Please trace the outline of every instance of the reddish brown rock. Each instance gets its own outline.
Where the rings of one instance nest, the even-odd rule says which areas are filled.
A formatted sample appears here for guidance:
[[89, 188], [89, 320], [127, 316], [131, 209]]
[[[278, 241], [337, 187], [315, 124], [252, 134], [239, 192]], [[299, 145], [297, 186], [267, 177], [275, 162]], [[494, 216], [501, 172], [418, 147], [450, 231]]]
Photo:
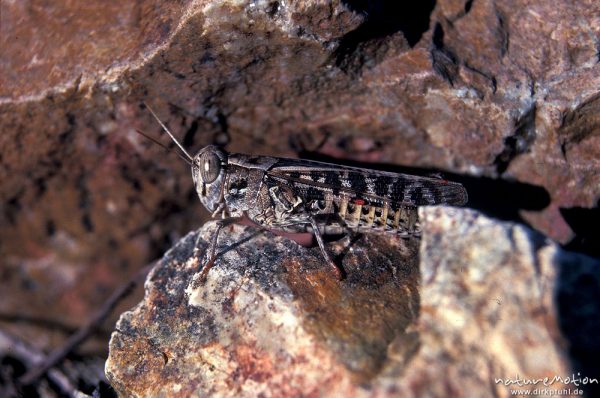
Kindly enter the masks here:
[[[593, 272], [596, 289], [600, 282], [591, 259], [567, 253], [524, 227], [494, 221], [473, 211], [447, 208], [429, 208], [422, 210], [423, 238], [417, 255], [419, 241], [366, 235], [358, 239], [345, 239], [330, 246], [345, 267], [349, 278], [338, 283], [322, 261], [318, 248], [307, 249], [285, 239], [238, 226], [223, 235], [222, 252], [205, 285], [197, 282], [203, 254], [215, 226], [211, 223], [188, 235], [166, 254], [147, 279], [145, 299], [131, 311], [123, 314], [111, 339], [106, 375], [122, 396], [348, 396], [369, 397], [404, 396], [509, 396], [512, 388], [503, 384], [517, 375], [526, 380], [571, 376], [567, 340], [560, 330], [561, 322], [582, 321], [557, 306], [556, 295], [564, 290], [557, 276], [566, 265], [574, 280]], [[198, 242], [199, 252], [194, 256], [194, 243]], [[561, 382], [550, 387], [562, 388]]]
[[[270, 396], [326, 395], [339, 391], [354, 391], [357, 384], [369, 382], [385, 364], [389, 344], [398, 337], [416, 344], [405, 330], [418, 314], [417, 240], [389, 240], [379, 237], [363, 237], [360, 245], [351, 245], [348, 238], [334, 245], [332, 250], [342, 258], [349, 276], [341, 286], [329, 268], [323, 268], [319, 248], [307, 249], [283, 238], [276, 238], [267, 233], [258, 235], [252, 228], [236, 227], [220, 241], [223, 248], [235, 246], [223, 254], [209, 274], [205, 285], [197, 282], [203, 251], [214, 231], [212, 223], [186, 237], [169, 252], [148, 278], [145, 300], [132, 312], [126, 313], [119, 322], [111, 343], [111, 354], [106, 368], [107, 376], [120, 394], [138, 396], [204, 396], [212, 394], [230, 396], [256, 396], [264, 393]], [[194, 242], [199, 242], [200, 253], [194, 255]], [[378, 250], [366, 250], [373, 244]]]
[[[0, 252], [1, 290], [8, 292], [0, 307], [1, 314], [22, 313], [35, 319], [50, 317], [70, 325], [78, 325], [114, 287], [188, 231], [202, 224], [207, 217], [195, 198], [188, 168], [175, 156], [153, 146], [136, 134], [135, 128], [158, 136], [159, 128], [140, 103], [149, 102], [191, 151], [211, 143], [228, 143], [228, 150], [277, 155], [318, 154], [351, 160], [440, 169], [471, 177], [469, 190], [477, 190], [480, 176], [535, 185], [549, 191], [550, 203], [539, 201], [528, 207], [522, 204], [527, 196], [508, 189], [495, 196], [503, 199], [486, 210], [500, 213], [504, 202], [515, 201], [510, 210], [523, 218], [545, 234], [564, 243], [573, 237], [572, 224], [565, 221], [561, 208], [594, 206], [600, 194], [597, 114], [600, 79], [597, 46], [600, 4], [591, 0], [571, 4], [442, 0], [416, 11], [382, 2], [308, 0], [291, 2], [198, 0], [182, 3], [103, 2], [99, 5], [2, 2], [0, 31]], [[37, 330], [27, 335], [40, 349], [52, 346], [64, 336], [39, 335]], [[472, 206], [483, 207], [490, 197], [473, 195]], [[408, 22], [424, 21], [422, 28]], [[14, 330], [24, 334], [21, 324]]]

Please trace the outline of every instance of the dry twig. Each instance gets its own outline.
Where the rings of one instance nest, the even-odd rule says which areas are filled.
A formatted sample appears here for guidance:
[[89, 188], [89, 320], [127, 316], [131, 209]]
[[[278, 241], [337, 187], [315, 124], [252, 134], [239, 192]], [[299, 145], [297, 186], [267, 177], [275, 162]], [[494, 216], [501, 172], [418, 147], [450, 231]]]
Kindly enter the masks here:
[[125, 297], [130, 294], [139, 283], [144, 280], [150, 270], [156, 262], [152, 262], [141, 269], [126, 283], [113, 292], [111, 296], [105, 301], [103, 305], [91, 319], [74, 334], [70, 336], [64, 344], [53, 351], [36, 366], [32, 368], [19, 379], [20, 385], [28, 385], [33, 383], [45, 374], [50, 369], [58, 364], [71, 352], [91, 335], [94, 331], [100, 327], [103, 321], [107, 318], [118, 303]]

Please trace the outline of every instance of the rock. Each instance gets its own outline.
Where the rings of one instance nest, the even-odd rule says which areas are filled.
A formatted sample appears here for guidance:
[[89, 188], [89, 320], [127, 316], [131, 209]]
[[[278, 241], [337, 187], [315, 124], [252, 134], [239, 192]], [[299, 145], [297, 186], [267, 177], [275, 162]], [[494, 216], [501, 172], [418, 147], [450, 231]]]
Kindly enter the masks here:
[[349, 277], [339, 283], [325, 266], [316, 247], [307, 249], [281, 237], [238, 226], [220, 236], [222, 254], [204, 284], [197, 282], [203, 254], [215, 226], [213, 222], [186, 236], [164, 256], [148, 277], [144, 301], [122, 315], [112, 336], [106, 374], [113, 387], [123, 396], [404, 396], [408, 395], [509, 396], [510, 388], [494, 379], [565, 377], [571, 375], [566, 340], [559, 330], [560, 311], [553, 300], [560, 284], [558, 277], [563, 264], [576, 264], [569, 272], [576, 274], [585, 266], [597, 266], [589, 258], [563, 252], [550, 242], [522, 226], [494, 221], [470, 210], [447, 208], [426, 208], [421, 211], [423, 226], [422, 242], [379, 236], [347, 237], [328, 246], [342, 262]]
[[[132, 312], [126, 313], [119, 322], [111, 344], [111, 354], [106, 366], [107, 375], [119, 393], [127, 395], [158, 395], [162, 393], [185, 396], [215, 394], [258, 396], [262, 392], [290, 396], [302, 393], [335, 391], [340, 381], [351, 390], [350, 381], [359, 382], [371, 379], [384, 364], [388, 345], [399, 335], [411, 340], [405, 330], [417, 314], [418, 304], [417, 242], [368, 237], [361, 238], [362, 245], [349, 246], [350, 238], [334, 244], [333, 252], [344, 257], [344, 264], [350, 276], [343, 286], [336, 281], [331, 270], [323, 267], [318, 248], [307, 249], [293, 242], [267, 233], [256, 236], [253, 230], [236, 227], [222, 237], [221, 246], [237, 245], [223, 254], [209, 274], [206, 284], [199, 284], [197, 280], [202, 253], [214, 231], [214, 223], [209, 223], [200, 230], [189, 234], [170, 250], [148, 278], [145, 301]], [[194, 256], [194, 243], [199, 240], [200, 256]], [[136, 366], [126, 366], [135, 357]], [[375, 245], [377, 250], [368, 250], [369, 245]]]
[[[70, 327], [76, 327], [105, 299], [109, 291], [207, 218], [196, 198], [186, 164], [137, 135], [136, 128], [158, 137], [159, 128], [141, 102], [149, 103], [192, 152], [211, 143], [228, 144], [228, 150], [283, 156], [309, 155], [337, 161], [345, 160], [445, 170], [466, 184], [474, 207], [494, 216], [523, 221], [563, 244], [577, 237], [576, 223], [587, 220], [600, 195], [598, 114], [600, 87], [597, 38], [600, 34], [600, 3], [591, 0], [562, 4], [504, 1], [491, 2], [446, 0], [421, 2], [419, 8], [410, 9], [401, 2], [339, 0], [237, 1], [190, 0], [186, 2], [104, 2], [100, 4], [2, 3], [0, 82], [0, 226], [1, 288], [6, 294], [0, 312], [11, 317], [16, 313], [41, 322], [50, 318]], [[26, 337], [40, 349], [49, 349], [65, 336], [30, 326]], [[572, 207], [588, 211], [573, 221], [564, 215]], [[5, 322], [1, 324], [20, 336], [27, 327]], [[584, 240], [588, 249], [599, 245], [591, 235]], [[523, 187], [535, 188], [532, 196]]]

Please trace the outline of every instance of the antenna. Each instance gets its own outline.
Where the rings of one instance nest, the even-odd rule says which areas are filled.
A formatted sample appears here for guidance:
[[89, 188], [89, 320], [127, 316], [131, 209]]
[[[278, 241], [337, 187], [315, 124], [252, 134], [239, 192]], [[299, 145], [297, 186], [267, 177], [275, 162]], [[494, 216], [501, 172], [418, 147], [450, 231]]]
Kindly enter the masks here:
[[[137, 129], [135, 129], [137, 133], [143, 136], [151, 141], [155, 144], [161, 147], [170, 152], [172, 148], [169, 148], [154, 138]], [[191, 161], [190, 161], [185, 157], [181, 154], [176, 152], [174, 153], [188, 164], [188, 165], [192, 166], [193, 165]]]
[[167, 133], [170, 137], [176, 144], [187, 157], [191, 162], [193, 162], [193, 158], [184, 148], [178, 141], [165, 125], [158, 117], [155, 113], [150, 106], [143, 102], [143, 103], [148, 109], [161, 126]]

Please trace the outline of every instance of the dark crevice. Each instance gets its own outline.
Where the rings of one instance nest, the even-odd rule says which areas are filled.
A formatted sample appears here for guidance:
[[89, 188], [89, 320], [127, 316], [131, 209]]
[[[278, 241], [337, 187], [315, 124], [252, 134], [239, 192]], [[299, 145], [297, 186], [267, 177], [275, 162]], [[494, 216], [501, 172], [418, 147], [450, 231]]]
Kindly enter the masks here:
[[41, 196], [46, 192], [47, 188], [46, 177], [39, 177], [34, 179], [34, 184], [36, 188], [37, 192], [36, 193], [37, 196]]
[[433, 67], [435, 71], [453, 86], [458, 76], [458, 60], [454, 53], [444, 45], [444, 31], [442, 26], [438, 21], [434, 28], [432, 39], [432, 45], [431, 53]]
[[120, 174], [123, 179], [124, 180], [129, 184], [130, 184], [135, 191], [140, 192], [142, 191], [142, 187], [140, 182], [138, 178], [134, 177], [130, 171], [129, 166], [125, 164], [123, 164], [120, 168]]
[[20, 192], [7, 200], [4, 209], [4, 216], [11, 225], [15, 225], [16, 221], [17, 215], [22, 209], [21, 200], [25, 190], [21, 190]]
[[227, 116], [216, 107], [212, 105], [208, 108], [215, 110], [209, 118], [212, 123], [218, 125], [218, 130], [214, 131], [212, 139], [212, 144], [219, 146], [224, 146], [228, 144], [230, 140], [229, 131], [228, 133], [229, 127]]
[[186, 132], [183, 139], [182, 143], [185, 148], [189, 148], [193, 146], [194, 142], [194, 138], [198, 130], [198, 119], [194, 119], [191, 124], [189, 128]]
[[357, 30], [360, 34], [356, 33], [356, 38], [366, 40], [390, 35], [397, 32], [401, 31], [411, 47], [415, 45], [429, 28], [430, 16], [436, 4], [435, 0], [425, 0], [418, 2], [407, 3], [394, 0], [381, 0], [377, 1], [363, 0], [343, 0], [342, 2], [355, 12], [359, 12], [363, 14], [367, 17], [367, 21], [360, 26]]
[[564, 141], [560, 143], [560, 148], [562, 156], [566, 163], [567, 161], [568, 163], [567, 152], [567, 143]]
[[559, 132], [559, 136], [561, 148], [564, 157], [566, 158], [569, 151], [572, 147], [580, 144], [585, 140], [595, 135], [600, 135], [600, 95], [595, 95], [578, 106], [574, 109], [569, 111], [564, 114]]
[[217, 122], [223, 132], [228, 132], [228, 123], [227, 118], [223, 113], [219, 112], [218, 112], [216, 116], [217, 118]]
[[402, 32], [408, 43], [412, 48], [420, 40], [424, 32], [428, 31], [430, 17], [435, 5], [435, 0], [426, 0], [418, 2], [407, 3], [394, 0], [381, 0], [377, 1], [361, 0], [341, 0], [352, 11], [364, 15], [365, 21], [356, 29], [346, 34], [341, 40], [335, 55], [336, 65], [341, 66], [347, 57], [355, 52], [360, 44], [370, 40], [387, 37], [397, 32]]
[[15, 381], [27, 371], [27, 368], [25, 364], [21, 359], [11, 355], [4, 355], [0, 357], [0, 383], [3, 391], [10, 391], [13, 396], [22, 397], [30, 397], [34, 398], [40, 396], [35, 386], [20, 386], [15, 384]]
[[163, 71], [179, 80], [184, 80], [186, 79], [186, 75], [171, 69], [170, 62], [166, 57], [165, 53], [161, 54], [161, 60], [163, 61], [163, 65], [161, 67], [162, 71]]
[[[555, 292], [555, 297], [558, 315], [558, 323], [563, 335], [567, 340], [573, 374], [579, 379], [588, 378], [598, 378], [600, 374], [600, 363], [597, 359], [600, 355], [600, 340], [596, 337], [600, 335], [600, 268], [597, 261], [587, 261], [579, 256], [568, 255], [562, 252], [557, 252], [553, 262], [558, 265], [557, 285]], [[584, 390], [583, 396], [600, 396], [600, 385], [596, 383], [582, 383], [579, 388]]]
[[279, 10], [280, 4], [278, 1], [274, 1], [270, 3], [269, 3], [268, 7], [267, 14], [272, 18], [277, 14]]
[[464, 4], [464, 8], [454, 15], [446, 17], [449, 23], [452, 27], [454, 23], [460, 19], [466, 16], [471, 10], [473, 4], [473, 0], [467, 0]]
[[85, 231], [90, 233], [94, 231], [94, 226], [92, 222], [90, 214], [86, 212], [86, 213], [83, 214], [81, 218], [81, 222], [85, 230]]
[[69, 112], [66, 113], [67, 123], [68, 127], [58, 135], [58, 138], [59, 144], [63, 145], [66, 144], [75, 132], [77, 126], [76, 123], [76, 116]]
[[474, 0], [468, 0], [467, 2], [466, 0], [464, 7], [464, 11], [465, 15], [469, 13], [472, 7], [473, 1]]
[[444, 47], [444, 32], [442, 27], [440, 23], [439, 22], [435, 25], [432, 37], [432, 42], [434, 46], [434, 48], [438, 50], [442, 50]]
[[483, 71], [473, 66], [466, 62], [465, 61], [464, 66], [465, 68], [481, 76], [487, 80], [488, 80], [492, 91], [492, 93], [496, 93], [497, 89], [497, 80], [494, 76]]
[[77, 179], [76, 184], [77, 191], [79, 192], [79, 197], [78, 206], [82, 211], [82, 215], [80, 221], [86, 232], [94, 232], [94, 227], [93, 223], [91, 219], [90, 210], [92, 206], [90, 200], [90, 193], [88, 188], [86, 184], [86, 177], [83, 172]]
[[560, 212], [564, 219], [571, 228], [576, 236], [568, 243], [564, 247], [568, 250], [584, 253], [600, 259], [600, 235], [598, 232], [598, 227], [600, 224], [600, 199], [594, 208], [589, 208], [576, 207], [570, 208], [561, 208]]
[[516, 126], [513, 134], [504, 139], [504, 148], [502, 152], [495, 157], [494, 164], [499, 175], [500, 175], [506, 171], [511, 161], [519, 155], [527, 152], [535, 140], [535, 122], [536, 108], [534, 104], [516, 123]]
[[[78, 391], [88, 396], [95, 398], [108, 398], [117, 397], [117, 395], [110, 385], [102, 380], [98, 380], [93, 377], [90, 377], [86, 375], [80, 375], [75, 381], [76, 386]], [[71, 354], [70, 357], [74, 361], [79, 362], [84, 360], [76, 355]]]
[[51, 219], [46, 221], [46, 235], [48, 236], [52, 236], [55, 234], [56, 230], [56, 226], [53, 220], [52, 221]]
[[498, 24], [497, 26], [496, 37], [499, 37], [501, 41], [500, 46], [500, 53], [503, 58], [508, 52], [509, 48], [509, 32], [506, 25], [506, 19], [502, 13], [498, 10], [496, 10], [496, 15]]
[[10, 355], [7, 355], [2, 357], [0, 361], [0, 365], [2, 368], [7, 367], [11, 369], [12, 376], [16, 379], [21, 376], [26, 372], [27, 369], [24, 363], [17, 358]]

